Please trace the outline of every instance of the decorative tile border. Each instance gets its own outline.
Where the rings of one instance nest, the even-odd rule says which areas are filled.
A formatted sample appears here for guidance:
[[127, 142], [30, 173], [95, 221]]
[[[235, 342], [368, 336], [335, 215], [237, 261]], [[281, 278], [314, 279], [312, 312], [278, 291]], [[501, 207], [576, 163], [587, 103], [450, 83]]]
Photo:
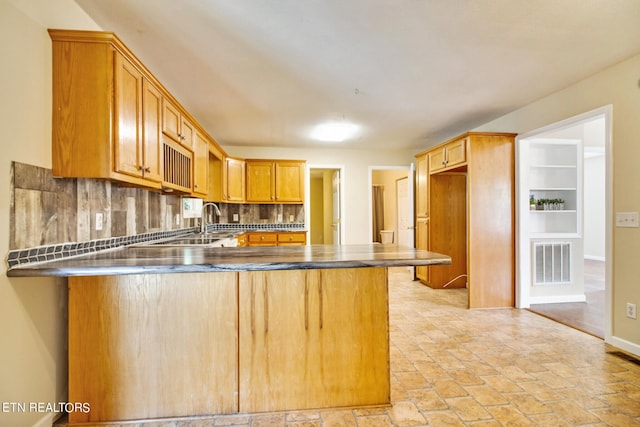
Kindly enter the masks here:
[[[180, 235], [200, 231], [199, 226], [175, 230], [154, 232], [135, 235], [94, 240], [78, 243], [70, 242], [9, 251], [6, 261], [9, 268], [30, 263], [37, 263], [84, 255], [97, 252], [150, 241], [175, 237]], [[264, 224], [210, 224], [207, 228], [209, 232], [219, 230], [242, 231], [265, 230], [278, 230], [301, 231], [305, 230], [304, 224], [289, 223], [285, 224]]]

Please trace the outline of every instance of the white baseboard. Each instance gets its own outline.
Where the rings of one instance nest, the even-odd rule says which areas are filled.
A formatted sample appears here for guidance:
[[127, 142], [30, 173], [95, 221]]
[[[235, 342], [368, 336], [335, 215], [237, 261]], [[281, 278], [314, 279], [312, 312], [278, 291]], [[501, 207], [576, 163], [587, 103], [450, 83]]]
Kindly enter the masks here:
[[640, 357], [640, 345], [614, 336], [605, 339], [606, 343], [625, 351], [636, 356]]
[[529, 301], [530, 305], [539, 304], [559, 303], [578, 302], [586, 302], [586, 297], [583, 293], [578, 295], [570, 295], [548, 296], [540, 296], [536, 297], [532, 296], [529, 297]]
[[606, 262], [606, 258], [601, 256], [584, 255], [584, 259], [598, 261]]
[[47, 413], [35, 423], [31, 426], [34, 427], [51, 427], [53, 424], [61, 415], [60, 413]]

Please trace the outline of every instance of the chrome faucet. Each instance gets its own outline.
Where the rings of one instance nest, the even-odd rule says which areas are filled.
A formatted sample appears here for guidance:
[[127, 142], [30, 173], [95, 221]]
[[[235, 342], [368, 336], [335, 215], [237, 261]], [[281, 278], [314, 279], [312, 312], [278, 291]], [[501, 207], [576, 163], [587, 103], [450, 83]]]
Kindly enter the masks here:
[[202, 210], [202, 215], [201, 219], [200, 230], [201, 234], [207, 234], [207, 223], [206, 219], [207, 215], [207, 209], [209, 206], [213, 206], [216, 214], [217, 214], [219, 219], [221, 215], [221, 212], [217, 205], [213, 203], [207, 203], [203, 205]]

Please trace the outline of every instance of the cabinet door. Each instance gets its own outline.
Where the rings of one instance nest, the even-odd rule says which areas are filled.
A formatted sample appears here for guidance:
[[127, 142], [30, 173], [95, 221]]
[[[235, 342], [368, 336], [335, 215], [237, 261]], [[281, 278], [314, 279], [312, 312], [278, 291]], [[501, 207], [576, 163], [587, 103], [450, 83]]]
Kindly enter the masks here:
[[230, 413], [237, 411], [237, 280], [236, 273], [212, 273], [159, 274], [86, 277], [77, 277], [69, 279], [69, 401], [91, 403], [91, 412], [74, 412], [68, 415], [72, 423]]
[[274, 163], [271, 161], [262, 161], [248, 160], [246, 163], [246, 200], [249, 202], [273, 202], [275, 198], [274, 183]]
[[276, 161], [275, 166], [275, 201], [279, 203], [294, 202], [302, 203], [304, 200], [304, 163], [298, 162]]
[[446, 167], [446, 151], [444, 147], [433, 151], [428, 154], [429, 159], [428, 163], [429, 167], [429, 173], [434, 173]]
[[224, 178], [223, 186], [224, 192], [223, 197], [226, 201], [237, 202], [241, 202], [245, 200], [245, 164], [244, 160], [227, 157], [225, 160], [225, 170], [223, 174], [223, 180]]
[[115, 57], [116, 99], [115, 107], [116, 113], [115, 142], [115, 171], [135, 176], [142, 176], [142, 152], [141, 148], [142, 126], [142, 73], [121, 55], [116, 52]]
[[209, 142], [198, 132], [196, 132], [194, 143], [194, 193], [204, 195], [208, 195], [209, 191]]
[[[417, 218], [416, 223], [416, 249], [429, 250], [429, 222], [428, 218]], [[416, 275], [419, 279], [425, 283], [428, 283], [429, 279], [429, 266], [416, 266]]]
[[424, 154], [416, 157], [416, 174], [415, 197], [415, 201], [416, 217], [428, 217], [428, 165], [429, 157], [425, 154]]
[[239, 283], [240, 319], [240, 354], [239, 361], [240, 399], [239, 412], [256, 412], [389, 403], [389, 380], [388, 307], [386, 269], [380, 268], [359, 269], [294, 270], [263, 272], [241, 272]]
[[161, 134], [162, 96], [158, 89], [150, 83], [147, 79], [143, 79], [143, 106], [142, 110], [143, 116], [143, 133], [142, 137], [143, 141], [142, 150], [143, 166], [142, 164], [144, 178], [157, 182], [162, 181]]
[[445, 147], [446, 153], [446, 167], [450, 167], [458, 165], [466, 162], [467, 160], [466, 156], [467, 138], [463, 138], [449, 144]]
[[193, 149], [195, 142], [196, 136], [196, 132], [195, 127], [189, 119], [183, 115], [181, 115], [180, 120], [180, 143], [189, 149]]
[[178, 108], [167, 98], [163, 98], [163, 103], [162, 128], [162, 132], [177, 142], [181, 142], [180, 132], [181, 120], [181, 114]]

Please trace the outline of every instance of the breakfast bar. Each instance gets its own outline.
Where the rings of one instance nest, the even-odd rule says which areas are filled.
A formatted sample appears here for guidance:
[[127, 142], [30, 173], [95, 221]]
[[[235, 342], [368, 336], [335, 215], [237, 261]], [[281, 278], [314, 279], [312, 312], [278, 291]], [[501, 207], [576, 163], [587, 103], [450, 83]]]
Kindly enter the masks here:
[[387, 267], [449, 264], [449, 256], [391, 245], [296, 246], [292, 247], [250, 248], [170, 247], [126, 247], [85, 256], [11, 268], [8, 276], [68, 276], [69, 332], [69, 402], [87, 402], [91, 411], [69, 413], [69, 423], [102, 422], [315, 408], [389, 405], [390, 399], [388, 291]]

